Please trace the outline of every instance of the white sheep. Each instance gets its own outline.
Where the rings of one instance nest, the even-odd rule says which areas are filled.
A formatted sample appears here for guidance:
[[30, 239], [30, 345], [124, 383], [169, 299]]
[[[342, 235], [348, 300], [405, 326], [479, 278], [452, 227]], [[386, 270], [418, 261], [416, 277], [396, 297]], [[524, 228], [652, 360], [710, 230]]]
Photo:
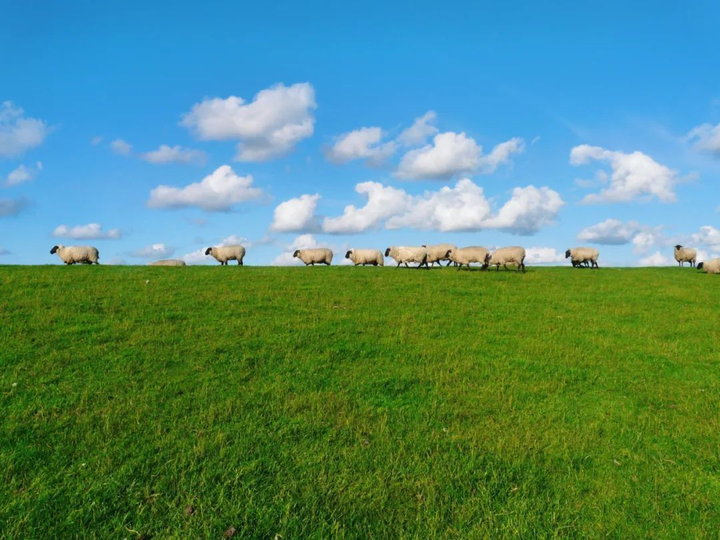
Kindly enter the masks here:
[[440, 244], [436, 245], [422, 245], [422, 247], [427, 249], [428, 254], [427, 261], [430, 265], [434, 265], [436, 263], [441, 266], [441, 261], [448, 261], [447, 266], [449, 266], [452, 262], [448, 256], [448, 251], [456, 249], [456, 246], [449, 244]]
[[677, 244], [674, 248], [674, 257], [681, 267], [684, 266], [684, 262], [689, 262], [693, 268], [696, 262], [697, 254], [696, 250], [692, 248], [687, 248]]
[[309, 265], [322, 264], [331, 265], [333, 253], [329, 248], [314, 248], [312, 249], [306, 249], [296, 250], [293, 254], [293, 258], [299, 258], [306, 266]]
[[149, 266], [158, 266], [179, 267], [186, 266], [185, 261], [178, 259], [168, 259], [166, 260], [160, 260], [149, 263]]
[[243, 261], [246, 251], [242, 245], [228, 245], [224, 246], [208, 247], [205, 252], [205, 256], [210, 255], [223, 265], [228, 265], [228, 261], [232, 260], [236, 260], [239, 265], [243, 265]]
[[496, 265], [498, 271], [501, 264], [507, 270], [507, 264], [513, 264], [517, 265], [517, 271], [525, 272], [525, 267], [524, 260], [526, 256], [526, 252], [524, 248], [517, 246], [498, 248], [491, 255], [484, 266], [485, 269], [486, 267]]
[[567, 249], [565, 253], [565, 258], [571, 258], [572, 267], [581, 267], [579, 266], [590, 264], [592, 268], [599, 268], [597, 261], [599, 256], [599, 252], [596, 248], [582, 247]]
[[382, 254], [379, 250], [371, 249], [351, 249], [346, 252], [345, 258], [351, 260], [355, 266], [371, 264], [374, 266], [384, 266], [384, 259]]
[[70, 246], [56, 245], [51, 249], [50, 254], [57, 254], [66, 265], [70, 265], [78, 263], [83, 264], [95, 264], [99, 265], [99, 252], [97, 248], [90, 246]]
[[419, 263], [418, 269], [424, 265], [429, 269], [428, 261], [428, 253], [426, 248], [422, 247], [390, 246], [385, 250], [385, 257], [391, 257], [398, 263], [397, 265], [398, 269], [402, 263], [408, 268], [408, 263], [412, 262]]
[[458, 266], [458, 271], [464, 265], [470, 268], [470, 263], [481, 263], [484, 268], [490, 256], [490, 253], [486, 248], [478, 246], [469, 246], [471, 247], [457, 248], [453, 247], [447, 254], [448, 258]]
[[720, 274], [720, 258], [715, 258], [707, 261], [701, 262], [697, 265], [697, 269], [702, 270], [709, 274]]

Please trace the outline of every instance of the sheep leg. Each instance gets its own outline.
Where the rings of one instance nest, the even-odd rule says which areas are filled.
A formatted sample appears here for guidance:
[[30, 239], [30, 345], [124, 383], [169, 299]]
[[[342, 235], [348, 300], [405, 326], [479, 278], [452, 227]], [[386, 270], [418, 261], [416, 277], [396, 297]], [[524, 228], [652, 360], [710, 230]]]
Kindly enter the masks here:
[[396, 268], [399, 268], [401, 264], [399, 261]]

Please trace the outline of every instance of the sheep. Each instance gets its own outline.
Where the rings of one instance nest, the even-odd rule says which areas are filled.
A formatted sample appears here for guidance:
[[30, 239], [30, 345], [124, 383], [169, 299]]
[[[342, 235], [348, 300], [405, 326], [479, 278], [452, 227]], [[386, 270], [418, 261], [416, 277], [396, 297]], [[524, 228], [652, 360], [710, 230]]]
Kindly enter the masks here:
[[709, 274], [720, 274], [720, 258], [715, 258], [707, 261], [701, 262], [697, 265], [697, 270], [703, 270]]
[[486, 263], [490, 256], [489, 252], [486, 248], [477, 246], [470, 246], [472, 247], [457, 248], [453, 248], [447, 252], [447, 257], [458, 266], [458, 271], [464, 265], [470, 268], [470, 263], [481, 263], [484, 269]]
[[97, 248], [90, 246], [70, 246], [56, 245], [50, 250], [50, 254], [57, 254], [66, 265], [70, 265], [78, 263], [85, 264], [95, 264], [99, 265], [99, 252]]
[[228, 261], [232, 260], [236, 260], [239, 266], [243, 266], [243, 261], [246, 251], [242, 245], [228, 245], [226, 246], [208, 247], [205, 252], [205, 255], [212, 255], [222, 265], [228, 265]]
[[445, 260], [448, 261], [446, 266], [449, 266], [453, 261], [450, 260], [447, 255], [449, 250], [457, 249], [454, 245], [448, 244], [440, 244], [436, 245], [422, 245], [422, 247], [427, 249], [428, 255], [427, 261], [430, 265], [434, 265], [436, 263], [441, 266], [441, 261]]
[[315, 248], [309, 249], [296, 250], [293, 254], [293, 258], [299, 258], [306, 265], [325, 264], [330, 266], [333, 258], [333, 252], [327, 248]]
[[483, 268], [487, 268], [489, 266], [496, 265], [498, 271], [501, 264], [507, 270], [507, 264], [516, 264], [518, 273], [519, 271], [525, 272], [525, 267], [524, 260], [526, 256], [526, 253], [524, 248], [517, 246], [513, 246], [509, 247], [505, 247], [495, 250], [487, 260]]
[[599, 255], [598, 249], [586, 247], [578, 247], [566, 250], [565, 254], [565, 258], [571, 258], [572, 267], [581, 267], [584, 263], [586, 266], [589, 262], [592, 268], [600, 268], [597, 262]]
[[374, 266], [384, 266], [384, 259], [382, 254], [379, 250], [369, 249], [351, 249], [346, 252], [345, 258], [351, 260], [355, 266], [371, 264]]
[[179, 267], [186, 266], [185, 261], [178, 259], [170, 259], [166, 260], [160, 260], [153, 262], [149, 263], [149, 266], [160, 266]]
[[674, 257], [681, 267], [684, 266], [684, 262], [689, 262], [693, 268], [696, 263], [697, 253], [695, 249], [691, 248], [687, 248], [677, 244], [674, 248]]
[[418, 268], [422, 267], [424, 264], [429, 271], [428, 258], [428, 253], [426, 248], [422, 247], [391, 246], [386, 249], [385, 253], [385, 257], [392, 257], [397, 263], [398, 269], [403, 262], [407, 268], [409, 262], [414, 262], [419, 263]]

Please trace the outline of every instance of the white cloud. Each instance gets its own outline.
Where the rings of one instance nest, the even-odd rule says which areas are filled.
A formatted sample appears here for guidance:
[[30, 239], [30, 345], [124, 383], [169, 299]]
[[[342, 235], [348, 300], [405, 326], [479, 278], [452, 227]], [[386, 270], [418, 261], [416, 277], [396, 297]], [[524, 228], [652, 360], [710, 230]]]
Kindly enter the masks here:
[[369, 165], [378, 166], [395, 152], [396, 144], [392, 141], [381, 144], [383, 133], [380, 127], [364, 127], [338, 136], [334, 145], [325, 151], [326, 158], [333, 163], [340, 164], [353, 160], [364, 159]]
[[587, 164], [594, 160], [609, 162], [612, 170], [609, 180], [609, 185], [598, 193], [585, 196], [582, 202], [587, 204], [627, 202], [637, 199], [649, 199], [656, 198], [662, 202], [668, 203], [677, 201], [674, 191], [675, 186], [679, 181], [677, 172], [656, 162], [649, 156], [638, 151], [629, 154], [617, 151], [610, 151], [597, 146], [581, 145], [572, 149], [570, 157], [570, 164], [577, 166]]
[[273, 260], [271, 264], [274, 266], [294, 266], [302, 264], [298, 259], [293, 258], [294, 251], [298, 249], [306, 249], [316, 247], [320, 246], [319, 245], [315, 237], [311, 234], [304, 234], [295, 238], [287, 247], [284, 251]]
[[99, 145], [103, 140], [103, 137], [101, 136], [93, 136], [90, 141], [90, 145], [95, 146]]
[[119, 257], [114, 257], [104, 263], [104, 264], [109, 265], [126, 265], [127, 263], [125, 260]]
[[185, 263], [190, 265], [205, 264], [209, 264], [213, 261], [217, 262], [209, 256], [205, 255], [206, 247], [202, 247], [192, 252], [186, 254], [180, 257]]
[[404, 146], [414, 146], [424, 144], [428, 138], [438, 133], [438, 128], [431, 124], [437, 120], [437, 114], [431, 110], [420, 117], [416, 118], [412, 126], [406, 129], [398, 136], [397, 141]]
[[346, 206], [342, 216], [325, 218], [323, 222], [323, 231], [327, 233], [345, 233], [349, 234], [362, 232], [369, 229], [376, 228], [387, 218], [405, 211], [411, 198], [404, 191], [388, 186], [384, 186], [377, 182], [364, 182], [356, 185], [355, 191], [361, 195], [366, 196], [367, 202], [363, 207], [357, 208], [353, 205]]
[[132, 151], [132, 145], [128, 143], [122, 139], [116, 139], [110, 143], [111, 150], [115, 153], [119, 155], [125, 156], [129, 156]]
[[318, 222], [315, 216], [315, 209], [320, 198], [319, 194], [305, 194], [300, 197], [290, 199], [279, 204], [274, 211], [274, 217], [270, 229], [276, 232], [299, 232], [311, 230], [315, 230], [318, 226]]
[[134, 251], [131, 255], [135, 257], [146, 258], [156, 258], [160, 259], [169, 257], [176, 251], [172, 246], [167, 246], [163, 243], [155, 243]]
[[288, 87], [281, 84], [260, 91], [251, 103], [246, 103], [241, 97], [231, 96], [226, 99], [217, 98], [207, 99], [194, 105], [189, 113], [184, 115], [181, 125], [191, 129], [201, 140], [223, 140], [236, 139], [240, 141], [236, 158], [240, 161], [259, 162], [265, 161], [287, 153], [293, 149], [297, 143], [313, 134], [314, 128], [313, 112], [316, 107], [314, 88], [308, 83], [299, 83]]
[[5, 101], [0, 106], [0, 157], [12, 157], [20, 155], [30, 149], [40, 145], [51, 130], [44, 121], [32, 118], [24, 118], [24, 110], [9, 101]]
[[511, 198], [500, 210], [495, 217], [489, 219], [485, 224], [485, 228], [496, 228], [522, 235], [534, 234], [543, 226], [553, 224], [559, 211], [565, 203], [557, 192], [547, 187], [537, 188], [533, 186], [517, 187], [513, 189]]
[[484, 155], [482, 151], [482, 147], [464, 133], [445, 132], [438, 134], [434, 137], [432, 145], [428, 144], [422, 148], [411, 150], [404, 155], [395, 174], [398, 178], [409, 179], [427, 179], [450, 180], [454, 175], [480, 173], [486, 174], [494, 172], [500, 164], [507, 162], [512, 154], [521, 152], [525, 149], [523, 139], [515, 138], [497, 145], [490, 154]]
[[0, 198], [0, 217], [8, 217], [17, 215], [29, 205], [28, 201], [23, 198], [18, 199]]
[[120, 239], [122, 235], [120, 229], [112, 229], [104, 232], [101, 225], [97, 223], [91, 223], [86, 225], [78, 225], [73, 227], [69, 227], [63, 224], [59, 226], [53, 231], [52, 236], [54, 237], [74, 239]]
[[200, 150], [185, 148], [177, 145], [172, 147], [163, 144], [156, 150], [140, 154], [140, 159], [155, 164], [181, 163], [182, 164], [204, 164], [206, 160], [206, 153]]
[[190, 184], [183, 188], [161, 185], [151, 190], [148, 206], [152, 208], [171, 208], [198, 207], [209, 212], [218, 211], [229, 211], [235, 204], [257, 199], [263, 195], [262, 189], [252, 187], [253, 179], [251, 175], [243, 177], [238, 176], [229, 165], [223, 165], [197, 183]]
[[224, 237], [218, 245], [220, 246], [235, 245], [242, 245], [247, 248], [251, 247], [252, 243], [247, 238], [238, 236], [234, 234], [227, 237]]
[[35, 167], [26, 167], [23, 163], [7, 175], [6, 186], [14, 186], [28, 181], [32, 181], [39, 174], [42, 169], [42, 162], [37, 162]]
[[720, 246], [720, 230], [712, 226], [701, 226], [699, 233], [693, 234], [692, 237], [693, 242], [710, 246]]
[[639, 265], [642, 266], [668, 266], [676, 264], [676, 262], [668, 256], [658, 251], [649, 256], [641, 259], [640, 258]]
[[687, 140], [693, 142], [695, 149], [708, 153], [720, 156], [720, 124], [714, 126], [706, 123], [692, 129], [687, 136]]
[[614, 219], [607, 219], [605, 221], [584, 229], [578, 235], [578, 240], [603, 245], [623, 245], [633, 243], [633, 254], [646, 254], [652, 247], [669, 245], [670, 240], [662, 233], [662, 227], [651, 227], [634, 221], [624, 222]]
[[483, 229], [499, 229], [518, 234], [532, 234], [545, 225], [552, 223], [564, 203], [558, 194], [548, 188], [536, 188], [532, 186], [514, 189], [510, 200], [505, 203], [497, 213], [493, 214], [490, 202], [484, 195], [483, 189], [468, 179], [462, 179], [453, 187], [446, 186], [437, 191], [426, 191], [423, 195], [411, 196], [403, 190], [373, 182], [367, 182], [356, 185], [356, 191], [367, 198], [367, 202], [363, 207], [347, 206], [341, 216], [324, 218], [323, 233], [358, 233], [384, 225], [388, 229], [411, 228], [424, 230], [455, 231], [475, 231]]
[[564, 254], [557, 252], [554, 248], [546, 247], [531, 247], [526, 250], [526, 257], [525, 262], [528, 264], [548, 264], [563, 263], [565, 259]]
[[0, 256], [3, 256], [11, 254], [11, 252], [1, 247], [0, 248]]

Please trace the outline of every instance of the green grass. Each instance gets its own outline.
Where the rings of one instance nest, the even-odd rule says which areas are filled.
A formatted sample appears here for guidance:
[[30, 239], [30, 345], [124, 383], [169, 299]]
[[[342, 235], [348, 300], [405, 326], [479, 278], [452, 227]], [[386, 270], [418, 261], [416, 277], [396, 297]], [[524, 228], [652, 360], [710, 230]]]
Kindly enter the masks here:
[[240, 268], [56, 267], [0, 267], [0, 536], [11, 538], [180, 538], [219, 537], [232, 525], [242, 538], [355, 538], [594, 537], [717, 538], [720, 520], [720, 279], [687, 268], [574, 270], [569, 268], [529, 268], [527, 274], [441, 270], [425, 271], [365, 268]]

